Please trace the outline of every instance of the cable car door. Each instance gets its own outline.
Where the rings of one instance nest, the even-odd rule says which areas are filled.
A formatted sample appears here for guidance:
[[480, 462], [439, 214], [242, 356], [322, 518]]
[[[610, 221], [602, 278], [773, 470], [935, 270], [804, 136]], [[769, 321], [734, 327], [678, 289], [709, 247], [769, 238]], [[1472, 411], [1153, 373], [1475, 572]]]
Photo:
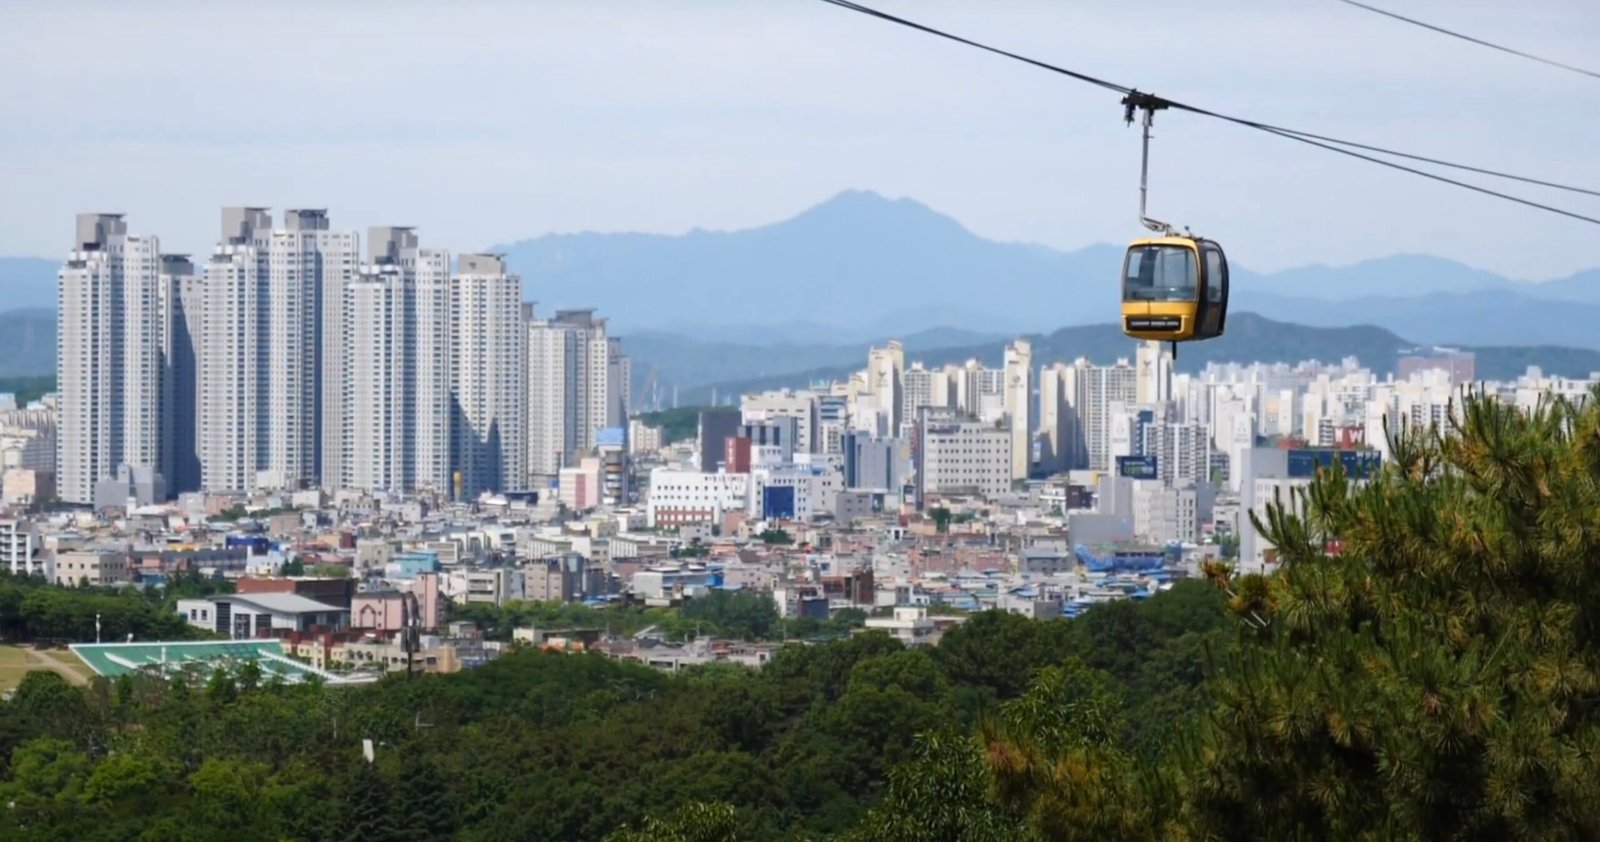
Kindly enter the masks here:
[[1205, 240], [1200, 243], [1204, 289], [1202, 293], [1200, 320], [1197, 331], [1203, 338], [1212, 338], [1222, 335], [1225, 325], [1229, 282], [1226, 258], [1221, 248], [1214, 242]]

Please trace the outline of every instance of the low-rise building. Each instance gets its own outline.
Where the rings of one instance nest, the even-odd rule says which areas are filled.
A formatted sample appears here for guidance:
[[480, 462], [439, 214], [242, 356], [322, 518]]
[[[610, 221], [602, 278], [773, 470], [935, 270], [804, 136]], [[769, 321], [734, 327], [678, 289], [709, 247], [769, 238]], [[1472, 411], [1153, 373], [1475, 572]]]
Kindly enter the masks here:
[[647, 523], [652, 527], [674, 527], [692, 523], [716, 524], [726, 512], [745, 509], [750, 475], [739, 473], [711, 473], [658, 468], [651, 471], [647, 503]]
[[54, 580], [53, 559], [51, 554], [43, 552], [31, 525], [25, 521], [17, 519], [0, 519], [0, 569], [4, 569], [14, 576], [24, 576], [35, 575]]
[[192, 626], [237, 639], [257, 639], [277, 636], [289, 632], [307, 632], [321, 629], [336, 630], [348, 626], [349, 610], [289, 593], [259, 593], [255, 594], [219, 594], [197, 599], [185, 599], [177, 601], [176, 612]]
[[865, 622], [865, 627], [869, 630], [883, 630], [907, 645], [929, 644], [936, 628], [935, 622], [928, 615], [927, 608], [917, 607], [895, 607], [890, 617], [869, 617]]
[[125, 584], [131, 581], [128, 553], [120, 550], [74, 549], [57, 551], [54, 560], [54, 582], [59, 585], [74, 586], [82, 585], [95, 586], [108, 586]]

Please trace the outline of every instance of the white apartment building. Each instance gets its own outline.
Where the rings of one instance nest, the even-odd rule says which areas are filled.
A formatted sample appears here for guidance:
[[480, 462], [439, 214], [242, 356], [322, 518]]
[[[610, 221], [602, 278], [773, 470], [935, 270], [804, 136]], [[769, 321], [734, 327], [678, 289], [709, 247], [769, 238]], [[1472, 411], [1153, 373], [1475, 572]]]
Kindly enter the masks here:
[[162, 380], [159, 354], [163, 341], [159, 242], [155, 237], [131, 235], [121, 214], [79, 214], [74, 246], [58, 275], [58, 389], [61, 410], [56, 463], [58, 492], [64, 503], [93, 504], [94, 483], [112, 474], [121, 463], [161, 468], [159, 401]]
[[654, 427], [635, 419], [629, 421], [628, 434], [629, 454], [633, 455], [657, 452], [663, 447], [662, 428]]
[[447, 488], [448, 422], [448, 328], [437, 321], [448, 311], [448, 254], [419, 249], [412, 229], [387, 227], [369, 230], [369, 260], [345, 288], [341, 307], [343, 318], [344, 393], [340, 413], [343, 451], [337, 460], [341, 474], [337, 487], [371, 491], [404, 492], [426, 487], [443, 492]]
[[923, 409], [919, 418], [918, 431], [920, 443], [916, 453], [918, 503], [923, 503], [929, 495], [966, 493], [992, 497], [1009, 492], [1012, 481], [1012, 435], [1006, 424], [988, 424], [947, 411]]
[[1143, 454], [1155, 457], [1158, 477], [1167, 486], [1201, 483], [1210, 481], [1210, 438], [1205, 426], [1195, 423], [1168, 421], [1157, 421], [1144, 428]]
[[18, 519], [6, 518], [0, 520], [0, 566], [14, 576], [38, 575], [54, 581], [53, 554], [42, 551], [37, 537], [28, 523]]
[[884, 418], [884, 435], [896, 435], [905, 416], [904, 375], [905, 368], [903, 345], [897, 340], [891, 340], [884, 348], [869, 348], [868, 363], [866, 373], [866, 392], [875, 398], [875, 405]]
[[1011, 435], [1010, 452], [1010, 471], [1012, 480], [1028, 479], [1032, 458], [1032, 363], [1031, 344], [1019, 338], [1005, 348], [1003, 372], [1004, 380], [1004, 409]]
[[347, 320], [343, 329], [346, 352], [361, 349], [359, 358], [353, 356], [345, 378], [345, 407], [342, 438], [346, 448], [339, 460], [342, 473], [337, 487], [367, 490], [405, 490], [416, 483], [407, 443], [412, 435], [412, 419], [406, 403], [410, 325], [405, 317], [412, 284], [407, 281], [404, 270], [398, 265], [364, 266], [345, 292], [344, 311]]
[[1154, 543], [1196, 543], [1200, 540], [1203, 526], [1211, 521], [1215, 503], [1215, 492], [1211, 487], [1202, 485], [1197, 486], [1171, 487], [1154, 480], [1133, 481], [1132, 505], [1134, 532], [1138, 539]]
[[[449, 492], [455, 490], [452, 459], [453, 432], [451, 406], [454, 394], [451, 378], [451, 255], [448, 251], [416, 248], [411, 259], [415, 274], [411, 338], [414, 343], [410, 369], [412, 439], [410, 445], [414, 450], [414, 489], [428, 489]], [[387, 236], [369, 231], [369, 240], [381, 246]], [[407, 260], [406, 253], [397, 246], [390, 249], [402, 263]], [[412, 233], [409, 239], [397, 237], [396, 242], [416, 243]]]
[[527, 392], [527, 467], [531, 487], [546, 487], [561, 469], [593, 451], [599, 429], [625, 426], [629, 407], [631, 363], [622, 352], [619, 341], [607, 335], [606, 319], [595, 317], [592, 309], [557, 311], [551, 319], [535, 318], [531, 307], [526, 310]]
[[527, 477], [526, 462], [525, 380], [527, 369], [521, 311], [521, 277], [507, 273], [503, 258], [493, 255], [462, 255], [451, 287], [452, 377], [455, 396], [455, 462], [460, 473], [463, 498], [471, 499], [484, 492], [523, 489]]
[[214, 491], [249, 491], [255, 489], [256, 473], [265, 464], [265, 442], [261, 440], [265, 357], [266, 353], [265, 316], [271, 218], [260, 208], [226, 208], [223, 212], [223, 238], [206, 264], [201, 312], [201, 362], [197, 381], [198, 433], [197, 450], [201, 467], [203, 489]]
[[[283, 490], [329, 478], [322, 463], [329, 456], [322, 433], [333, 423], [337, 430], [338, 408], [329, 413], [327, 399], [341, 390], [343, 344], [329, 330], [328, 312], [338, 310], [344, 287], [356, 272], [358, 243], [355, 233], [329, 231], [325, 210], [288, 209], [281, 228], [275, 228], [265, 208], [233, 207], [222, 210], [222, 237], [206, 266], [198, 295], [185, 295], [182, 271], [170, 272], [168, 296], [177, 298], [170, 309], [186, 319], [181, 328], [195, 344], [199, 375], [195, 378], [197, 454], [203, 488], [214, 491]], [[181, 381], [168, 398], [186, 415]]]
[[750, 476], [742, 473], [711, 473], [664, 468], [651, 470], [649, 491], [646, 505], [648, 525], [653, 528], [679, 526], [692, 523], [718, 523], [726, 512], [744, 510], [747, 504]]
[[449, 254], [420, 248], [411, 228], [382, 227], [369, 231], [370, 260], [346, 288], [344, 304], [344, 354], [347, 361], [343, 422], [342, 487], [368, 491], [407, 492], [424, 489], [446, 492], [451, 488], [449, 281]]
[[162, 349], [165, 365], [162, 394], [162, 426], [163, 470], [167, 488], [173, 496], [202, 489], [198, 401], [201, 351], [204, 340], [202, 319], [205, 305], [204, 277], [197, 274], [193, 262], [185, 255], [162, 255], [160, 279], [162, 300], [167, 308], [165, 342]]
[[32, 470], [53, 472], [55, 468], [57, 439], [57, 410], [52, 408], [16, 409], [0, 411], [0, 473], [12, 469]]
[[1060, 363], [1042, 367], [1039, 376], [1039, 430], [1041, 443], [1039, 463], [1040, 469], [1046, 475], [1063, 473], [1086, 462], [1082, 428], [1074, 402], [1077, 398], [1079, 370], [1076, 366]]
[[935, 372], [926, 369], [921, 362], [913, 362], [903, 375], [904, 396], [903, 401], [904, 410], [908, 417], [914, 418], [918, 410], [923, 407], [943, 405], [934, 403], [934, 386]]
[[1136, 346], [1135, 365], [1137, 371], [1136, 402], [1141, 405], [1164, 403], [1173, 400], [1173, 372], [1174, 362], [1170, 348], [1166, 343], [1155, 341], [1143, 341]]

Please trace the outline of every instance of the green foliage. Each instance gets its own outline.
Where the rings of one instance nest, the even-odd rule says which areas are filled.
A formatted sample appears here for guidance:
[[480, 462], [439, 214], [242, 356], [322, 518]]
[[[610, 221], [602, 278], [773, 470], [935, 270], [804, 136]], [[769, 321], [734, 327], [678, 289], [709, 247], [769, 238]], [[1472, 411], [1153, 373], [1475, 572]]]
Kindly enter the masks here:
[[682, 609], [682, 620], [691, 623], [703, 623], [722, 637], [750, 640], [765, 640], [771, 636], [778, 623], [778, 613], [774, 601], [767, 595], [744, 591], [713, 590], [707, 595], [689, 600]]
[[676, 558], [706, 558], [709, 554], [709, 547], [701, 544], [697, 541], [685, 546], [676, 546], [671, 549], [671, 557]]
[[451, 605], [451, 619], [474, 621], [490, 640], [509, 640], [514, 629], [530, 627], [544, 629], [581, 628], [603, 629], [620, 636], [630, 636], [653, 626], [664, 639], [678, 640], [710, 636], [728, 639], [769, 640], [785, 636], [800, 637], [844, 631], [860, 625], [864, 618], [855, 612], [842, 612], [837, 621], [799, 623], [793, 620], [788, 627], [780, 625], [776, 607], [770, 597], [755, 592], [719, 590], [685, 602], [680, 608], [629, 606], [597, 607], [562, 602], [512, 601], [501, 607], [485, 604]]
[[32, 642], [37, 640], [94, 641], [96, 632], [95, 617], [100, 614], [102, 639], [121, 640], [131, 633], [139, 640], [188, 638], [190, 634], [187, 624], [163, 604], [154, 604], [132, 589], [92, 588], [68, 588], [51, 585], [38, 578], [22, 578], [0, 573], [0, 637], [13, 642]]
[[606, 838], [608, 842], [739, 842], [738, 819], [734, 808], [727, 804], [694, 802], [683, 806], [664, 817], [648, 819], [640, 829], [619, 831]]
[[[1027, 692], [984, 722], [971, 749], [954, 748], [935, 765], [905, 769], [911, 807], [932, 839], [948, 815], [1022, 817], [1032, 839], [1466, 839], [1582, 839], [1600, 836], [1600, 708], [1593, 703], [1600, 686], [1600, 531], [1591, 528], [1600, 505], [1600, 393], [1581, 405], [1553, 402], [1530, 412], [1479, 398], [1467, 401], [1451, 431], [1400, 429], [1391, 442], [1395, 460], [1370, 482], [1357, 486], [1339, 472], [1323, 472], [1308, 488], [1270, 506], [1252, 524], [1281, 553], [1278, 573], [1235, 577], [1223, 564], [1204, 568], [1226, 598], [1233, 633], [1193, 626], [1194, 619], [1215, 609], [1197, 595], [1153, 600], [1167, 617], [1140, 618], [1140, 606], [1106, 606], [1065, 627], [1094, 641], [1082, 663], [1043, 669]], [[948, 639], [940, 650], [950, 670], [1005, 694], [1015, 667], [1050, 659], [1021, 628], [975, 620], [971, 628], [1003, 638], [1017, 651], [1010, 669], [987, 664], [985, 640]], [[1139, 664], [1177, 674], [1178, 686], [1161, 694], [1182, 700], [1162, 722], [1168, 733], [1153, 746], [1126, 722], [1138, 709], [1159, 710], [1160, 679]], [[1119, 683], [1141, 701], [1114, 702]], [[1184, 673], [1183, 661], [1216, 667]]]
[[[1186, 583], [1119, 616], [1108, 606], [1075, 621], [1045, 623], [986, 613], [951, 632], [939, 648], [908, 649], [881, 632], [855, 634], [830, 643], [786, 646], [760, 671], [723, 663], [691, 668], [675, 676], [594, 654], [517, 651], [459, 675], [391, 677], [369, 686], [284, 685], [243, 670], [203, 676], [196, 686], [137, 676], [75, 688], [53, 673], [31, 673], [0, 712], [0, 802], [19, 805], [0, 812], [0, 839], [275, 840], [288, 839], [637, 840], [642, 839], [779, 840], [951, 838], [1020, 841], [1041, 809], [981, 800], [998, 783], [977, 735], [1044, 670], [1060, 669], [1071, 686], [1040, 704], [1062, 704], [1074, 726], [1099, 738], [1094, 755], [1136, 758], [1143, 749], [1136, 712], [1156, 703], [1138, 694], [1182, 695], [1205, 671], [1194, 666], [1169, 683], [1147, 670], [1188, 658], [1184, 642], [1228, 621], [1220, 595], [1203, 583]], [[500, 634], [518, 625], [661, 628], [665, 633], [769, 636], [847, 631], [865, 620], [860, 610], [780, 625], [770, 600], [755, 593], [716, 591], [677, 610], [514, 603], [503, 608], [469, 606], [456, 612]], [[376, 745], [376, 763], [361, 758], [364, 738]], [[1087, 705], [1105, 699], [1103, 722]], [[129, 603], [151, 608], [151, 599], [134, 596]], [[1171, 720], [1148, 726], [1167, 733]]]
[[[1261, 838], [1378, 835], [1412, 838], [1591, 838], [1600, 833], [1600, 783], [1594, 750], [1599, 745], [1600, 635], [1600, 535], [1590, 527], [1600, 504], [1600, 407], [1594, 396], [1582, 408], [1559, 401], [1528, 412], [1490, 400], [1467, 400], [1453, 431], [1402, 429], [1393, 438], [1394, 463], [1374, 481], [1359, 487], [1329, 472], [1296, 497], [1272, 506], [1256, 525], [1279, 550], [1284, 571], [1273, 577], [1248, 576], [1232, 583], [1230, 609], [1244, 622], [1248, 641], [1219, 672], [1197, 747], [1211, 771], [1188, 787], [1185, 818], [1199, 832], [1214, 832], [1225, 823]], [[1343, 544], [1340, 555], [1325, 552], [1334, 537]]]
[[359, 763], [344, 795], [340, 837], [348, 842], [364, 842], [395, 839], [399, 824], [391, 809], [391, 801], [387, 782], [371, 764]]
[[788, 532], [780, 528], [769, 528], [760, 533], [759, 538], [763, 543], [770, 546], [775, 545], [790, 545], [794, 544], [794, 539]]
[[44, 376], [28, 376], [0, 378], [0, 391], [14, 394], [17, 406], [23, 407], [32, 402], [55, 390], [56, 378], [52, 375]]
[[948, 508], [941, 506], [929, 510], [928, 515], [935, 523], [936, 532], [942, 534], [948, 532], [952, 519], [952, 513]]

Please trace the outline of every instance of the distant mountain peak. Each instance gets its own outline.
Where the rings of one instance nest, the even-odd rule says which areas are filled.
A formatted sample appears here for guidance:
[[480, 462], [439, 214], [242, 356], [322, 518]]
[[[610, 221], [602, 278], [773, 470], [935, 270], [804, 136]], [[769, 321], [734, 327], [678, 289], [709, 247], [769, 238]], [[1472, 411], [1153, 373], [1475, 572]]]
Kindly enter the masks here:
[[872, 230], [882, 233], [902, 232], [974, 235], [957, 220], [911, 197], [891, 198], [872, 190], [852, 188], [844, 190], [790, 218], [765, 227], [769, 230], [774, 228]]

